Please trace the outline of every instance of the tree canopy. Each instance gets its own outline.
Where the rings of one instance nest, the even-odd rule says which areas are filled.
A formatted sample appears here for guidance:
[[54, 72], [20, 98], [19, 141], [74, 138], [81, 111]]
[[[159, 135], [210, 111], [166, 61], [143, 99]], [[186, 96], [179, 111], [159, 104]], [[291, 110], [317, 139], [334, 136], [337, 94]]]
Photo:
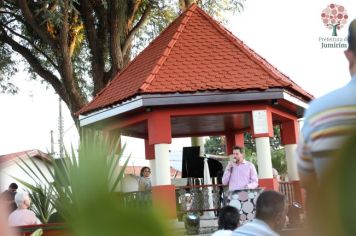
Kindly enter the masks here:
[[225, 11], [235, 12], [242, 9], [242, 0], [226, 0], [222, 1], [206, 0], [110, 0], [1, 0], [0, 5], [0, 92], [16, 93], [17, 89], [10, 78], [18, 71], [19, 60], [23, 62], [32, 79], [40, 79], [48, 83], [67, 105], [76, 124], [78, 120], [74, 113], [82, 107], [106, 85], [140, 50], [185, 9], [194, 1], [210, 14], [223, 20]]

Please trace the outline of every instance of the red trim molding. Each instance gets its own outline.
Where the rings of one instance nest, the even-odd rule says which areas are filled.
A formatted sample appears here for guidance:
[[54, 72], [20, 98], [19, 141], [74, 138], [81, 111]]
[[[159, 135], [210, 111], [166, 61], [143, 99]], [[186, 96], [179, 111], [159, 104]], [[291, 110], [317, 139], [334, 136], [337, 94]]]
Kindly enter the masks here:
[[281, 124], [281, 140], [283, 145], [293, 144], [297, 144], [298, 140], [299, 129], [297, 120], [293, 120], [291, 121], [285, 122]]
[[242, 133], [235, 134], [233, 133], [229, 133], [225, 135], [226, 141], [226, 151], [228, 155], [232, 154], [232, 148], [237, 145], [243, 147], [244, 147], [244, 134]]
[[162, 111], [154, 111], [150, 113], [149, 112], [148, 121], [148, 129], [149, 145], [158, 144], [170, 144], [171, 142], [171, 125], [170, 116], [168, 112]]
[[145, 141], [145, 159], [148, 160], [154, 160], [155, 158], [155, 154], [154, 145], [150, 145], [148, 139], [143, 140]]

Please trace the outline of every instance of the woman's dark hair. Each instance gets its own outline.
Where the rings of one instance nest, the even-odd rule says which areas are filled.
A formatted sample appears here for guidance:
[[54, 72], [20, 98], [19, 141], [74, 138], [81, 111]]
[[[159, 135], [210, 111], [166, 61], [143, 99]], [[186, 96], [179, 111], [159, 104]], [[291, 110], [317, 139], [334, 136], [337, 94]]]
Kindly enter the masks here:
[[218, 229], [230, 230], [234, 230], [238, 227], [239, 223], [239, 219], [240, 217], [239, 212], [237, 209], [237, 208], [228, 205], [221, 208], [221, 210], [219, 212], [218, 225]]
[[145, 166], [141, 168], [140, 172], [140, 176], [143, 177], [144, 175], [143, 174], [146, 169], [148, 169], [150, 172], [150, 168], [146, 166]]

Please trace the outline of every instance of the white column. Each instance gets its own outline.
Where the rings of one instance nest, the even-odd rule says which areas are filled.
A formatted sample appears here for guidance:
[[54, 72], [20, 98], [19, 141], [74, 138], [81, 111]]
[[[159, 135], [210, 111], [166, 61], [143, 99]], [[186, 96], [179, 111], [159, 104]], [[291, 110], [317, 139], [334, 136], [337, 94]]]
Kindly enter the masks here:
[[156, 177], [157, 173], [155, 163], [155, 159], [151, 160], [149, 160], [149, 166], [151, 170], [151, 180], [152, 186], [155, 186], [156, 184]]
[[203, 157], [205, 153], [204, 142], [204, 137], [199, 137], [198, 140], [198, 144], [200, 147], [200, 156]]
[[169, 149], [169, 144], [156, 144], [154, 145], [155, 151], [155, 164], [156, 176], [155, 181], [156, 185], [170, 185], [171, 183], [170, 174], [170, 170]]
[[255, 138], [256, 145], [257, 159], [258, 168], [259, 178], [273, 178], [272, 166], [271, 151], [270, 146], [269, 137], [258, 137], [260, 138]]
[[285, 148], [285, 152], [287, 164], [288, 178], [291, 181], [299, 180], [298, 170], [297, 169], [296, 152], [297, 144], [289, 144], [284, 146]]
[[200, 152], [199, 154], [202, 158], [203, 157], [205, 153], [204, 142], [205, 141], [204, 137], [191, 137], [191, 145], [194, 146], [199, 146], [200, 148]]

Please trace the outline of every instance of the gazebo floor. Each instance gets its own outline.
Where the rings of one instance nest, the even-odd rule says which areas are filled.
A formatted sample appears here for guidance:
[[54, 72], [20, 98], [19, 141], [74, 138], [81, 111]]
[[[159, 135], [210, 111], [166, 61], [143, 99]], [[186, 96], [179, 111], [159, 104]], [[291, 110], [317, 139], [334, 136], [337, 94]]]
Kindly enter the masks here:
[[[217, 218], [212, 218], [214, 219], [200, 219], [200, 225], [199, 234], [189, 234], [192, 235], [210, 235], [217, 230], [217, 226], [218, 226], [217, 222]], [[183, 235], [187, 235], [185, 227], [183, 221], [174, 221], [172, 227], [175, 229], [171, 231], [176, 233], [173, 234], [173, 236]]]

